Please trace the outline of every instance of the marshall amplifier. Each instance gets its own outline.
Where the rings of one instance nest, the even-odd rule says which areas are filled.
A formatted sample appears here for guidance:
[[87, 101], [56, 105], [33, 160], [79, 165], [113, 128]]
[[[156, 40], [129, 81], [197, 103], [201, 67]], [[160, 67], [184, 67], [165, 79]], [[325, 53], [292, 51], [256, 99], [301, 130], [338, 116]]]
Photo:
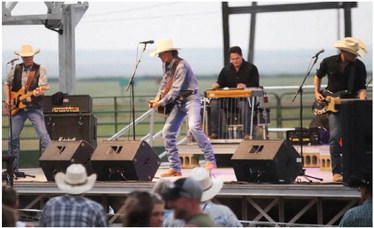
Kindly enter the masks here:
[[44, 114], [45, 113], [52, 113], [56, 114], [71, 113], [91, 113], [93, 105], [92, 104], [92, 100], [91, 96], [87, 95], [69, 95], [58, 92], [51, 96], [44, 96], [42, 104]]
[[84, 140], [86, 141], [95, 148], [97, 144], [97, 135], [96, 131], [97, 127], [97, 121], [96, 117], [92, 114], [88, 113], [66, 113], [62, 114], [44, 114], [46, 127], [51, 139], [52, 140], [68, 142], [80, 140]]

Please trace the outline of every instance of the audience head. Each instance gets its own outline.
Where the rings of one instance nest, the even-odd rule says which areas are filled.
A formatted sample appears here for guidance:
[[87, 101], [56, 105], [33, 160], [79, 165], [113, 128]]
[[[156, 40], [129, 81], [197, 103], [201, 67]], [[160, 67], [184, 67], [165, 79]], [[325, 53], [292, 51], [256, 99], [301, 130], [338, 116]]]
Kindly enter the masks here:
[[152, 227], [159, 227], [163, 226], [163, 221], [165, 209], [165, 204], [161, 197], [157, 194], [153, 194], [152, 197], [152, 206], [153, 204], [150, 220], [150, 224], [148, 224]]
[[119, 210], [119, 214], [122, 214], [122, 222], [124, 227], [145, 227], [150, 225], [150, 219], [153, 207], [152, 201], [152, 197], [150, 193], [145, 191], [135, 191], [130, 193], [125, 201], [125, 202], [121, 209]]
[[3, 185], [2, 188], [2, 203], [7, 206], [12, 208], [17, 209], [18, 207], [19, 202], [18, 201], [18, 194], [16, 190], [12, 187], [7, 185]]
[[198, 182], [191, 178], [180, 178], [170, 185], [167, 190], [163, 195], [164, 199], [166, 200], [167, 204], [170, 208], [174, 209], [174, 217], [178, 219], [188, 220], [193, 215], [201, 212], [200, 204], [202, 195], [202, 191], [200, 186]]
[[351, 186], [354, 187], [358, 187], [360, 188], [361, 196], [362, 199], [365, 200], [370, 198], [371, 200], [372, 196], [372, 170], [367, 170], [364, 170], [360, 176], [352, 176]]
[[16, 211], [12, 208], [3, 204], [2, 207], [2, 227], [16, 227], [16, 223], [17, 219]]
[[88, 177], [87, 174], [86, 169], [83, 165], [79, 164], [71, 164], [67, 169], [65, 174], [62, 172], [57, 173], [55, 176], [55, 181], [58, 188], [66, 193], [74, 195], [78, 195], [86, 192], [90, 190], [94, 186], [96, 179], [97, 175], [93, 174]]
[[198, 182], [202, 190], [202, 196], [201, 201], [204, 202], [209, 200], [216, 196], [219, 193], [223, 186], [223, 181], [219, 179], [211, 179], [209, 173], [204, 168], [200, 167], [197, 167], [192, 170], [190, 177]]

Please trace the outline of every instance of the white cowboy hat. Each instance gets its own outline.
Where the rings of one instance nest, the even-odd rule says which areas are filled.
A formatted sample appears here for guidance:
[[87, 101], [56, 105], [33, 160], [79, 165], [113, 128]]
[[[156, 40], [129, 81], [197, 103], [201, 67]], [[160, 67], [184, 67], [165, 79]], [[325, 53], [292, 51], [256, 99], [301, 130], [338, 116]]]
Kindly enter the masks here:
[[14, 51], [15, 54], [20, 56], [22, 57], [26, 57], [33, 56], [41, 51], [39, 50], [41, 49], [37, 49], [33, 50], [32, 46], [28, 44], [24, 44], [23, 46], [22, 44], [21, 50], [20, 52], [16, 51]]
[[179, 48], [175, 48], [171, 39], [170, 38], [166, 38], [166, 39], [157, 40], [156, 43], [156, 48], [151, 51], [150, 54], [151, 57], [155, 55], [166, 51], [179, 50], [181, 49]]
[[341, 50], [343, 50], [353, 54], [357, 56], [361, 56], [358, 51], [359, 51], [359, 43], [357, 40], [357, 39], [351, 37], [347, 37], [345, 38], [337, 41], [334, 46], [335, 47]]
[[360, 57], [365, 57], [367, 53], [367, 49], [365, 44], [359, 39], [354, 37], [349, 37], [357, 41], [359, 46], [359, 48], [358, 53]]
[[86, 170], [84, 166], [80, 164], [71, 164], [67, 169], [65, 174], [62, 172], [57, 173], [55, 176], [55, 181], [59, 189], [69, 194], [74, 194], [72, 195], [81, 194], [90, 190], [93, 186], [96, 180], [97, 175], [93, 174], [88, 177], [87, 176]]
[[201, 201], [202, 202], [212, 199], [213, 197], [219, 193], [223, 186], [223, 180], [217, 179], [211, 179], [208, 172], [204, 168], [200, 167], [195, 167], [192, 171], [190, 175], [191, 178], [197, 180], [200, 185], [203, 191]]

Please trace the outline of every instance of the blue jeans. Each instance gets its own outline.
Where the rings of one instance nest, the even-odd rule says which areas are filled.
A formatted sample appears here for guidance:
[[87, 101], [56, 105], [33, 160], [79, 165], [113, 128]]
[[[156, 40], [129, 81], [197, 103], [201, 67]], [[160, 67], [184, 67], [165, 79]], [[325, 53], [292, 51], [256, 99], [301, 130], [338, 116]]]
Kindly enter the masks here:
[[163, 129], [164, 145], [168, 155], [168, 160], [170, 164], [170, 168], [176, 171], [181, 172], [181, 164], [179, 156], [178, 149], [176, 143], [176, 135], [185, 117], [187, 116], [188, 124], [189, 131], [195, 139], [198, 145], [203, 152], [206, 161], [216, 162], [211, 143], [208, 138], [205, 134], [200, 127], [200, 119], [201, 103], [200, 96], [197, 94], [191, 95], [182, 101], [177, 101], [168, 117], [167, 118]]
[[329, 113], [329, 120], [330, 136], [329, 143], [331, 160], [332, 168], [332, 173], [335, 174], [342, 174], [342, 148], [339, 144], [340, 140], [342, 136], [342, 127], [341, 116], [338, 112], [336, 113]]
[[42, 109], [37, 109], [30, 107], [31, 108], [23, 109], [19, 110], [17, 114], [11, 117], [12, 125], [12, 140], [9, 131], [8, 146], [8, 151], [10, 155], [15, 155], [15, 159], [13, 163], [13, 169], [18, 171], [19, 165], [20, 141], [20, 135], [23, 128], [26, 120], [29, 119], [34, 127], [41, 141], [41, 148], [42, 152], [44, 151], [50, 142], [50, 137], [46, 129]]

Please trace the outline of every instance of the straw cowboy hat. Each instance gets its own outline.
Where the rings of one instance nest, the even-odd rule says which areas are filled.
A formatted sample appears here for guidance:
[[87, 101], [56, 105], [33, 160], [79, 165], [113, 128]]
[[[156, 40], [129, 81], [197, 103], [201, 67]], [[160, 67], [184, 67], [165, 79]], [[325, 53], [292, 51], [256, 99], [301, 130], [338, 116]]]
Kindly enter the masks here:
[[345, 38], [337, 41], [334, 46], [335, 47], [341, 50], [343, 50], [353, 54], [357, 56], [361, 56], [358, 51], [359, 51], [359, 43], [357, 40], [357, 39], [351, 37], [347, 37]]
[[354, 37], [349, 37], [357, 41], [359, 46], [359, 48], [358, 53], [360, 57], [365, 57], [367, 53], [367, 49], [365, 44], [359, 39]]
[[175, 48], [171, 39], [170, 38], [166, 38], [166, 39], [157, 40], [156, 43], [156, 48], [151, 51], [150, 54], [151, 57], [157, 54], [167, 51], [180, 50], [180, 48]]
[[66, 173], [60, 172], [55, 175], [55, 181], [59, 189], [69, 194], [74, 194], [72, 195], [81, 194], [90, 190], [93, 186], [96, 180], [97, 175], [93, 174], [88, 177], [87, 176], [86, 170], [84, 166], [80, 164], [72, 164], [67, 168]]
[[191, 178], [197, 180], [200, 185], [202, 189], [203, 193], [202, 195], [201, 202], [204, 202], [211, 199], [219, 193], [223, 186], [223, 180], [217, 179], [211, 179], [208, 172], [204, 168], [200, 167], [195, 167], [192, 171], [190, 175]]
[[36, 49], [34, 50], [31, 45], [27, 44], [23, 44], [25, 45], [22, 45], [21, 50], [20, 52], [16, 51], [14, 51], [15, 54], [20, 56], [23, 57], [28, 57], [33, 56], [41, 51], [39, 50], [41, 49]]

